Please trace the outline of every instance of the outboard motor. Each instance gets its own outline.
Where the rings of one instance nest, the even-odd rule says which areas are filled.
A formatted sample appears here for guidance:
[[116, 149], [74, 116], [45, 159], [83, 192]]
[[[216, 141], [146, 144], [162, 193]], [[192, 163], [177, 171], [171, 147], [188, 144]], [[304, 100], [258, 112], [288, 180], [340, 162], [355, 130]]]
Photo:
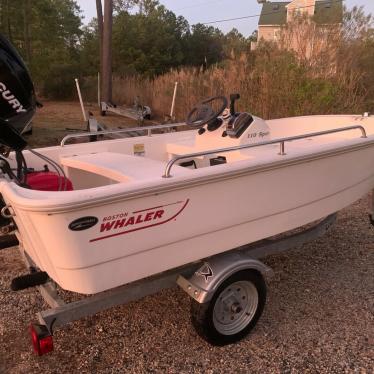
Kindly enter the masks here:
[[[16, 50], [4, 36], [0, 35], [0, 156], [2, 156], [0, 162], [0, 167], [3, 173], [7, 175], [13, 180], [20, 185], [26, 184], [26, 163], [21, 151], [28, 145], [21, 135], [24, 128], [29, 125], [36, 111], [36, 98], [33, 84], [27, 69], [22, 59]], [[17, 171], [15, 175], [6, 158], [11, 151], [15, 151], [15, 156], [17, 163]]]
[[[18, 53], [5, 37], [0, 34], [0, 167], [3, 173], [7, 175], [21, 185], [25, 180], [23, 173], [24, 162], [22, 151], [27, 145], [27, 142], [22, 138], [21, 133], [25, 127], [29, 124], [33, 117], [36, 109], [36, 99], [33, 84], [27, 69]], [[11, 219], [1, 215], [0, 222], [1, 234], [3, 234], [0, 241], [0, 250], [16, 244], [17, 241], [14, 235], [7, 235], [7, 231], [11, 231], [14, 225]], [[15, 175], [6, 158], [11, 150], [16, 152], [17, 168], [17, 172]], [[0, 196], [0, 208], [4, 207], [5, 203]]]
[[36, 110], [36, 98], [33, 84], [27, 69], [19, 54], [4, 36], [0, 35], [0, 145], [13, 149], [17, 152], [21, 151], [27, 146], [27, 142], [20, 135], [23, 130], [31, 122]]
[[[37, 103], [33, 82], [26, 67], [20, 56], [16, 50], [4, 36], [0, 35], [0, 167], [1, 171], [17, 184], [23, 187], [38, 190], [50, 191], [71, 190], [72, 188], [71, 182], [67, 179], [62, 168], [53, 161], [41, 155], [34, 151], [30, 151], [40, 157], [54, 168], [56, 172], [50, 172], [47, 165], [42, 171], [30, 169], [27, 167], [25, 159], [22, 152], [28, 144], [22, 136], [22, 132], [30, 123], [36, 111], [36, 107], [41, 105]], [[15, 152], [15, 157], [17, 164], [17, 170], [15, 173], [6, 158], [12, 150]]]
[[[22, 152], [27, 146], [27, 142], [21, 135], [24, 129], [30, 124], [38, 106], [33, 83], [29, 73], [22, 59], [16, 50], [4, 36], [0, 34], [0, 169], [3, 174], [2, 177], [7, 177], [14, 182], [23, 187], [31, 189], [49, 191], [72, 190], [72, 184], [65, 176], [62, 168], [53, 161], [44, 156], [41, 157], [57, 171], [51, 173], [46, 165], [42, 171], [38, 171], [28, 168]], [[15, 244], [16, 239], [12, 233], [16, 226], [13, 219], [2, 213], [0, 217], [0, 250]], [[7, 159], [12, 150], [15, 154], [16, 165], [11, 166]], [[5, 206], [5, 202], [0, 194], [0, 210]], [[40, 156], [36, 151], [29, 151], [38, 156]]]

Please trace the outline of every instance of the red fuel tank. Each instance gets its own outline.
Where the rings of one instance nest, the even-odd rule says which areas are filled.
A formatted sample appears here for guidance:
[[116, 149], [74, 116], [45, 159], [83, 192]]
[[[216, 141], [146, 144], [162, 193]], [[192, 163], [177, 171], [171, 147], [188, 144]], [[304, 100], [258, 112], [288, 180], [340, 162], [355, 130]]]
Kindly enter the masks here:
[[27, 174], [26, 182], [32, 190], [49, 191], [59, 191], [59, 186], [61, 186], [61, 191], [72, 191], [73, 187], [72, 182], [67, 178], [58, 175], [57, 173], [48, 171], [48, 172], [41, 171], [43, 172], [34, 172]]

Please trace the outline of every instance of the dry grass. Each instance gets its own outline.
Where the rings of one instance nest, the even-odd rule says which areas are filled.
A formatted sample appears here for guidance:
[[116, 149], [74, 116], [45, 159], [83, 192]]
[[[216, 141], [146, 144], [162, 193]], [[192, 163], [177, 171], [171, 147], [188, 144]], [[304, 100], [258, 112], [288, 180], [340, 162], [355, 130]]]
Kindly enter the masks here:
[[114, 78], [113, 91], [114, 101], [120, 104], [132, 105], [135, 97], [139, 96], [143, 104], [151, 106], [153, 111], [159, 116], [169, 115], [175, 82], [179, 82], [175, 115], [177, 120], [183, 120], [191, 107], [203, 98], [216, 95], [235, 93], [240, 93], [242, 98], [239, 105], [239, 109], [248, 111], [265, 118], [276, 118], [297, 115], [357, 112], [364, 109], [364, 96], [360, 91], [360, 83], [359, 76], [347, 66], [341, 66], [331, 73], [331, 69], [320, 69], [319, 65], [302, 64], [292, 53], [271, 49], [267, 46], [254, 53], [242, 55], [234, 59], [227, 61], [221, 66], [215, 66], [205, 71], [195, 68], [186, 68], [169, 72], [152, 80], [135, 77]]

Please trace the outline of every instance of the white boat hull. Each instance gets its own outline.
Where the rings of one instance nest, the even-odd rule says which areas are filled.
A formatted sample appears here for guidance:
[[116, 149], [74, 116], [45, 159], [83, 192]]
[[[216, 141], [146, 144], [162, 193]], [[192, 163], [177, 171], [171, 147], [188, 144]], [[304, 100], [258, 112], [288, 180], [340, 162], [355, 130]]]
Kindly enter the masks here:
[[[119, 193], [121, 184], [108, 187], [108, 191], [112, 188], [117, 193], [109, 193], [85, 190], [85, 204], [80, 197], [66, 199], [65, 203], [58, 199], [53, 201], [39, 197], [38, 204], [26, 194], [22, 195], [19, 188], [5, 181], [0, 184], [2, 196], [14, 211], [20, 239], [32, 260], [64, 289], [86, 294], [96, 293], [192, 262], [305, 225], [346, 207], [374, 188], [374, 136], [370, 135], [365, 141], [355, 136], [353, 140], [335, 147], [321, 146], [313, 152], [306, 153], [290, 148], [290, 153], [274, 161], [248, 165], [245, 160], [220, 169], [222, 172], [196, 170], [192, 179], [185, 175], [145, 186], [136, 193]], [[85, 217], [94, 217], [98, 221], [91, 228], [78, 231], [71, 231], [71, 224]]]

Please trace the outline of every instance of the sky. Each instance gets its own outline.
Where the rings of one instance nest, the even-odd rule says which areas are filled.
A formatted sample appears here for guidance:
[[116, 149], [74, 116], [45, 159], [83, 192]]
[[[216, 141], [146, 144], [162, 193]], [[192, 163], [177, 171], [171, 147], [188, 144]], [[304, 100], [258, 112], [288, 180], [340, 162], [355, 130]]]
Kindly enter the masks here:
[[[256, 0], [159, 0], [160, 3], [170, 10], [172, 10], [175, 14], [184, 16], [190, 24], [201, 23], [218, 20], [245, 16], [250, 15], [258, 15], [261, 11], [261, 7]], [[236, 27], [243, 35], [248, 36], [257, 28], [258, 17], [248, 19], [219, 23], [213, 26], [219, 27], [223, 32], [227, 32]], [[95, 0], [76, 0], [83, 12], [84, 19], [83, 21], [86, 25], [92, 18], [96, 16], [96, 9]], [[365, 12], [374, 14], [374, 0], [345, 0], [344, 3], [350, 9], [354, 6], [364, 6]]]

